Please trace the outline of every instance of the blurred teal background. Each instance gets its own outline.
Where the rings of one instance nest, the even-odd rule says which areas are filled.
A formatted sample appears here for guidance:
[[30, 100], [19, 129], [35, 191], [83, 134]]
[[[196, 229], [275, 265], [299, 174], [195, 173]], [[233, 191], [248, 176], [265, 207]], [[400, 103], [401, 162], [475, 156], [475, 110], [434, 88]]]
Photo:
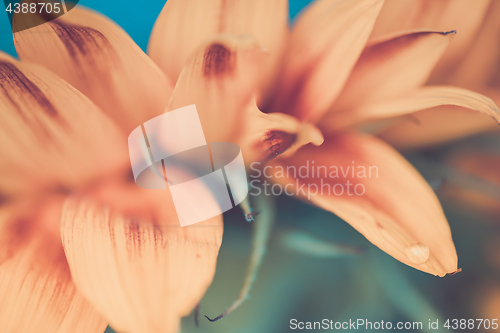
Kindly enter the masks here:
[[[238, 310], [218, 322], [210, 323], [203, 316], [215, 317], [226, 309], [238, 295], [243, 282], [251, 246], [252, 229], [238, 210], [225, 213], [225, 233], [214, 281], [201, 303], [200, 327], [195, 328], [193, 314], [183, 319], [182, 332], [245, 333], [275, 333], [299, 331], [289, 329], [289, 321], [294, 318], [300, 321], [320, 321], [325, 318], [337, 321], [363, 319], [371, 321], [420, 321], [424, 323], [422, 331], [410, 330], [405, 332], [451, 332], [445, 329], [427, 330], [428, 320], [484, 318], [485, 299], [490, 285], [500, 285], [500, 255], [499, 251], [500, 225], [498, 219], [473, 212], [446, 198], [438, 189], [437, 193], [449, 219], [463, 272], [452, 277], [438, 278], [403, 265], [375, 247], [347, 224], [334, 215], [287, 197], [277, 199], [277, 221], [271, 237], [269, 248], [249, 299]], [[94, 9], [110, 17], [126, 30], [142, 49], [146, 49], [149, 33], [165, 2], [132, 0], [126, 1], [81, 0], [80, 4]], [[500, 147], [498, 137], [479, 136], [471, 140], [465, 140], [430, 150], [405, 155], [430, 182], [446, 174], [446, 168], [441, 168], [443, 156], [462, 147], [483, 147], [494, 141], [496, 150]], [[363, 248], [365, 252], [359, 255], [326, 254], [316, 255], [287, 247], [283, 240], [289, 232], [296, 232], [320, 243], [349, 245]], [[0, 49], [15, 55], [7, 14], [0, 16]], [[290, 18], [294, 17], [310, 0], [290, 0]], [[500, 318], [500, 307], [496, 318]]]

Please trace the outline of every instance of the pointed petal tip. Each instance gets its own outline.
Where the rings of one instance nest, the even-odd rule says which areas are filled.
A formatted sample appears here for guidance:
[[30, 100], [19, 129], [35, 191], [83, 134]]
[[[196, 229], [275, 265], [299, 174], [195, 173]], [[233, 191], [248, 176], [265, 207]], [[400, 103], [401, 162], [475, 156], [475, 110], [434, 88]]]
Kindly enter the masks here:
[[460, 268], [455, 271], [447, 274], [447, 275], [452, 276], [461, 272], [462, 272], [462, 268]]
[[450, 30], [452, 31], [441, 32], [441, 34], [445, 36], [449, 34], [455, 34], [453, 35], [457, 34], [457, 30]]

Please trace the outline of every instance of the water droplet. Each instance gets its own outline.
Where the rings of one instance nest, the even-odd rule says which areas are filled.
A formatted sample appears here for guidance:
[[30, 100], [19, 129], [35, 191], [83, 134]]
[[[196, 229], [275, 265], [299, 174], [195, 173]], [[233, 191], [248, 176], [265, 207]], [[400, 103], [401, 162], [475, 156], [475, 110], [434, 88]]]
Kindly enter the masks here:
[[422, 243], [418, 242], [412, 244], [406, 248], [406, 253], [408, 258], [412, 263], [417, 264], [423, 264], [429, 259], [430, 253], [428, 246]]

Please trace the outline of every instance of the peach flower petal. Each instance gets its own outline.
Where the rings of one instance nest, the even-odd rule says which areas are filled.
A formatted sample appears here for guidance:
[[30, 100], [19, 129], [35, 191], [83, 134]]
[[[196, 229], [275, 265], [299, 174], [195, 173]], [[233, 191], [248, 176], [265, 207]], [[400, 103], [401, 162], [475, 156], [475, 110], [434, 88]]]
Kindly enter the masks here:
[[[162, 113], [167, 105], [172, 89], [172, 85], [161, 71], [122, 29], [108, 18], [79, 6], [61, 17], [42, 25], [13, 34], [18, 56], [24, 61], [31, 62], [45, 66], [64, 79], [88, 97], [113, 119], [127, 133], [147, 120]], [[17, 19], [23, 19], [22, 15]]]
[[468, 47], [469, 51], [463, 60], [457, 66], [454, 72], [447, 78], [447, 82], [467, 88], [479, 91], [486, 94], [488, 89], [493, 89], [498, 93], [500, 90], [500, 43], [498, 43], [500, 36], [500, 20], [498, 20], [500, 13], [500, 2], [496, 1], [492, 1], [480, 30], [475, 37], [472, 43]]
[[392, 120], [391, 124], [383, 126], [383, 129], [378, 130], [376, 135], [397, 149], [402, 149], [407, 150], [424, 148], [441, 144], [460, 138], [466, 137], [477, 133], [498, 130], [499, 126], [495, 120], [482, 114], [461, 107], [445, 105], [424, 110]]
[[453, 37], [452, 41], [437, 65], [433, 75], [440, 76], [450, 70], [453, 65], [457, 63], [468, 50], [470, 45], [483, 21], [484, 16], [487, 12], [491, 0], [465, 1], [443, 0], [439, 1], [431, 0], [386, 0], [375, 25], [370, 39], [373, 40], [407, 31], [419, 29], [443, 31], [457, 30], [457, 35]]
[[241, 146], [246, 163], [272, 157], [282, 153], [290, 147], [294, 148], [312, 142], [319, 145], [322, 141], [322, 135], [313, 125], [302, 123], [292, 116], [277, 113], [265, 114], [258, 109], [255, 100], [257, 87], [262, 80], [260, 73], [260, 67], [267, 56], [259, 44], [250, 35], [219, 35], [212, 39], [205, 45], [195, 52], [184, 68], [175, 87], [169, 109], [173, 110], [190, 105], [195, 104], [202, 124], [204, 133], [208, 142], [232, 142]]
[[2, 174], [0, 181], [0, 191], [7, 196], [23, 195], [45, 188], [67, 189], [84, 184], [100, 176], [115, 172], [127, 164], [126, 138], [109, 118], [89, 100], [66, 82], [44, 68], [35, 65], [18, 62], [11, 57], [0, 53], [0, 112], [2, 121], [0, 123], [0, 157], [0, 170]]
[[424, 84], [434, 66], [441, 56], [448, 45], [452, 34], [445, 32], [419, 31], [404, 34], [374, 43], [366, 47], [351, 74], [339, 98], [323, 119], [322, 128], [334, 128], [337, 117], [343, 113], [348, 113], [353, 109], [393, 98], [409, 92]]
[[[308, 146], [301, 149], [292, 158], [272, 161], [275, 170], [279, 172], [278, 166], [298, 170], [309, 165], [309, 174], [305, 177], [299, 173], [285, 172], [283, 176], [276, 173], [275, 180], [284, 186], [288, 185], [296, 190], [304, 199], [309, 198], [310, 202], [339, 216], [360, 232], [372, 243], [398, 260], [412, 267], [434, 275], [442, 276], [457, 271], [457, 256], [449, 226], [437, 198], [431, 188], [413, 167], [398, 153], [386, 144], [375, 138], [353, 134], [343, 134], [338, 136], [327, 138], [321, 147]], [[311, 173], [314, 167], [315, 175]]]
[[279, 76], [276, 90], [273, 94], [274, 98], [265, 108], [275, 112], [287, 113], [307, 121], [313, 122], [319, 119], [329, 108], [339, 94], [364, 47], [383, 2], [379, 0], [320, 0], [315, 2], [300, 15], [293, 29], [288, 49], [283, 61], [283, 67]]
[[106, 328], [107, 324], [104, 320], [83, 297], [77, 290], [72, 281], [58, 231], [61, 201], [46, 203], [44, 207], [37, 209], [33, 217], [29, 214], [12, 214], [11, 207], [2, 207], [0, 214], [0, 296], [0, 323], [3, 333], [65, 333], [69, 332], [82, 333], [102, 333]]
[[[333, 125], [343, 127], [357, 123], [398, 116], [411, 114], [418, 111], [444, 105], [451, 105], [466, 108], [480, 113], [491, 118], [498, 123], [500, 123], [500, 111], [494, 101], [489, 98], [466, 89], [449, 86], [427, 86], [386, 101], [382, 101], [362, 106], [352, 110], [348, 113], [344, 113], [338, 114]], [[454, 121], [452, 117], [449, 121]], [[434, 111], [439, 113], [439, 110]]]
[[222, 215], [187, 227], [180, 226], [169, 190], [144, 190], [133, 184], [129, 186], [117, 185], [113, 188], [69, 199], [63, 207], [61, 232], [64, 248], [75, 283], [88, 300], [109, 320], [111, 326], [117, 331], [134, 333], [147, 332], [178, 333], [181, 317], [189, 314], [199, 302], [213, 279], [223, 231]]
[[215, 0], [211, 1], [199, 0], [169, 0], [165, 5], [154, 26], [148, 48], [148, 53], [170, 78], [175, 81], [192, 54], [208, 40], [217, 34], [251, 34], [270, 54], [266, 69], [261, 68], [261, 74], [267, 71], [276, 65], [285, 43], [288, 32], [287, 24], [288, 16], [288, 1], [284, 0]]

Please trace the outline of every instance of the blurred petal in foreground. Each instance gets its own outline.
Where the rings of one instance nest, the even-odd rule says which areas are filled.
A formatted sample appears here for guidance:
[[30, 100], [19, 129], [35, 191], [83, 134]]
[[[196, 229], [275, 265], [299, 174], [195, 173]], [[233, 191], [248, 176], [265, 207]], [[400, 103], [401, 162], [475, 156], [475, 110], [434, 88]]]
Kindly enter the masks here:
[[[50, 22], [30, 29], [15, 33], [14, 38], [16, 49], [21, 60], [40, 64], [48, 68], [86, 95], [115, 121], [127, 133], [143, 122], [162, 113], [167, 105], [172, 89], [172, 85], [161, 71], [120, 27], [106, 17], [92, 11], [76, 7], [63, 16]], [[25, 15], [14, 16], [14, 20], [25, 19]]]
[[44, 68], [31, 64], [19, 62], [0, 52], [0, 139], [1, 143], [0, 148], [0, 170], [2, 174], [0, 181], [0, 192], [11, 196], [18, 195], [21, 191], [25, 194], [44, 188], [69, 188], [87, 183], [102, 175], [111, 173], [127, 164], [126, 139], [115, 125], [89, 100], [66, 82]]
[[32, 216], [20, 215], [11, 215], [5, 206], [0, 213], [0, 309], [0, 326], [3, 333], [65, 333], [69, 332], [82, 333], [102, 333], [108, 325], [76, 289], [73, 284], [59, 235], [60, 201], [51, 202], [40, 208]]
[[[181, 228], [170, 195], [166, 190], [159, 191], [138, 189], [133, 183], [132, 188], [122, 188], [117, 198], [115, 190], [111, 209], [101, 203], [107, 192], [95, 194], [96, 199], [92, 201], [85, 197], [69, 199], [64, 205], [62, 219], [62, 238], [65, 251], [75, 283], [88, 300], [110, 321], [110, 325], [117, 331], [134, 333], [149, 332], [176, 333], [180, 326], [180, 318], [189, 314], [199, 302], [213, 279], [219, 248], [221, 244], [223, 228], [221, 215], [197, 224]], [[141, 211], [145, 206], [156, 210], [146, 210], [149, 215], [144, 215]]]

